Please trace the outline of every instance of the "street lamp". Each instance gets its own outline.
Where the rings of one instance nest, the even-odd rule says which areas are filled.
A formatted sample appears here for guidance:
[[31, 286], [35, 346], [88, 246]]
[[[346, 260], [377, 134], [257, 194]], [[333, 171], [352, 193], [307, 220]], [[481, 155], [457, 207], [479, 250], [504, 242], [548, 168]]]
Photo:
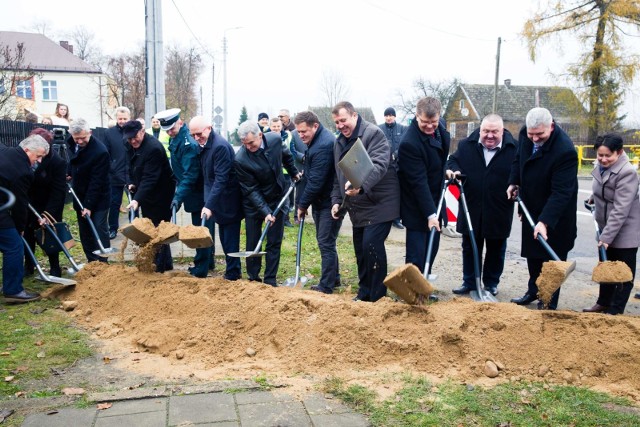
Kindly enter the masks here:
[[228, 137], [228, 121], [227, 96], [227, 40], [226, 35], [227, 31], [229, 31], [244, 28], [239, 26], [237, 27], [226, 28], [223, 33], [223, 95], [224, 99], [223, 104], [223, 112], [224, 116], [223, 127], [223, 136], [226, 140]]

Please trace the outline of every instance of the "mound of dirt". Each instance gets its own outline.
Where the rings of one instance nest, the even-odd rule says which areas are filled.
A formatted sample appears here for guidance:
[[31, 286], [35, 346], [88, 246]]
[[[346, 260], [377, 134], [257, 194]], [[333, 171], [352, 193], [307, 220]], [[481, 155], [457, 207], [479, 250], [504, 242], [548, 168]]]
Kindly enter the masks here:
[[[412, 306], [386, 298], [376, 303], [353, 302], [345, 295], [329, 295], [290, 288], [274, 288], [252, 282], [230, 282], [220, 279], [195, 279], [184, 273], [170, 274], [143, 273], [132, 267], [91, 263], [75, 276], [79, 284], [59, 297], [78, 301], [78, 308], [70, 314], [104, 341], [123, 344], [139, 355], [134, 360], [139, 364], [142, 355], [156, 354], [155, 361], [164, 360], [175, 373], [182, 367], [191, 365], [192, 370], [208, 370], [221, 378], [254, 375], [257, 371], [286, 376], [305, 374], [319, 376], [407, 371], [468, 382], [495, 384], [500, 381], [528, 380], [588, 386], [640, 400], [640, 317], [529, 310], [514, 304], [474, 302], [468, 299], [457, 299], [424, 307]], [[500, 371], [487, 373], [487, 365], [495, 365]]]

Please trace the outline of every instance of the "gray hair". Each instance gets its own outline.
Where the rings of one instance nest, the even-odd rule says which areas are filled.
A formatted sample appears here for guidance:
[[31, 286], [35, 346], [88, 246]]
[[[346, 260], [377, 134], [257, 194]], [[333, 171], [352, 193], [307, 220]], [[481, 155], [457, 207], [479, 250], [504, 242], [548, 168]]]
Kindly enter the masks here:
[[280, 112], [280, 114], [285, 115], [289, 117], [290, 117], [290, 113], [288, 109], [281, 109]]
[[257, 123], [253, 122], [254, 121], [247, 120], [240, 125], [237, 132], [239, 138], [242, 142], [250, 133], [256, 136], [260, 133], [260, 129]]
[[39, 149], [44, 149], [45, 155], [49, 153], [50, 145], [44, 138], [39, 135], [31, 135], [26, 138], [19, 143], [19, 146], [24, 149], [27, 149], [34, 152]]
[[75, 118], [71, 123], [69, 127], [69, 133], [73, 135], [76, 135], [84, 131], [89, 132], [90, 132], [90, 127], [85, 119], [81, 118]]
[[128, 108], [124, 106], [120, 106], [116, 108], [116, 114], [121, 113], [126, 113], [130, 118], [131, 114], [129, 108]]
[[499, 115], [494, 113], [490, 113], [484, 117], [481, 123], [481, 126], [486, 123], [495, 123], [499, 124], [502, 128], [504, 127], [504, 123], [502, 117]]
[[536, 128], [542, 126], [550, 126], [553, 120], [551, 113], [545, 108], [540, 107], [536, 107], [531, 109], [527, 114], [525, 122], [528, 129]]

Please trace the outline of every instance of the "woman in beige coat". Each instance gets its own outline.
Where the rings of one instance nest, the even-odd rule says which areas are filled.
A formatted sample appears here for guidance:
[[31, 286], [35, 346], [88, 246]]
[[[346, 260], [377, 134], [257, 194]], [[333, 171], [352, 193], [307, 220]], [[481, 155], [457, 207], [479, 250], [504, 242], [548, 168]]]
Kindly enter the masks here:
[[[639, 185], [637, 171], [629, 162], [627, 155], [623, 152], [623, 140], [619, 134], [610, 133], [597, 137], [594, 147], [597, 151], [597, 164], [592, 173], [593, 178], [591, 199], [595, 202], [595, 217], [601, 232], [598, 246], [604, 246], [608, 260], [625, 262], [630, 268], [635, 279], [637, 249], [640, 244], [640, 216]], [[582, 311], [589, 312], [601, 312], [609, 314], [623, 314], [633, 286], [633, 281], [621, 283], [601, 283], [598, 300], [594, 306]]]

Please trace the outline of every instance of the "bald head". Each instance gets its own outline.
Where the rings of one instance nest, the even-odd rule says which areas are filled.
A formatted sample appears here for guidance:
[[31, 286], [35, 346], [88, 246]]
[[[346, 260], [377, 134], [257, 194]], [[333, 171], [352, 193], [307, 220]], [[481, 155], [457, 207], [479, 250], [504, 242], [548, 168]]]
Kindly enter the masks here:
[[199, 145], [204, 146], [208, 139], [212, 129], [210, 120], [202, 116], [196, 116], [191, 119], [189, 124], [189, 128], [191, 136], [197, 141]]

